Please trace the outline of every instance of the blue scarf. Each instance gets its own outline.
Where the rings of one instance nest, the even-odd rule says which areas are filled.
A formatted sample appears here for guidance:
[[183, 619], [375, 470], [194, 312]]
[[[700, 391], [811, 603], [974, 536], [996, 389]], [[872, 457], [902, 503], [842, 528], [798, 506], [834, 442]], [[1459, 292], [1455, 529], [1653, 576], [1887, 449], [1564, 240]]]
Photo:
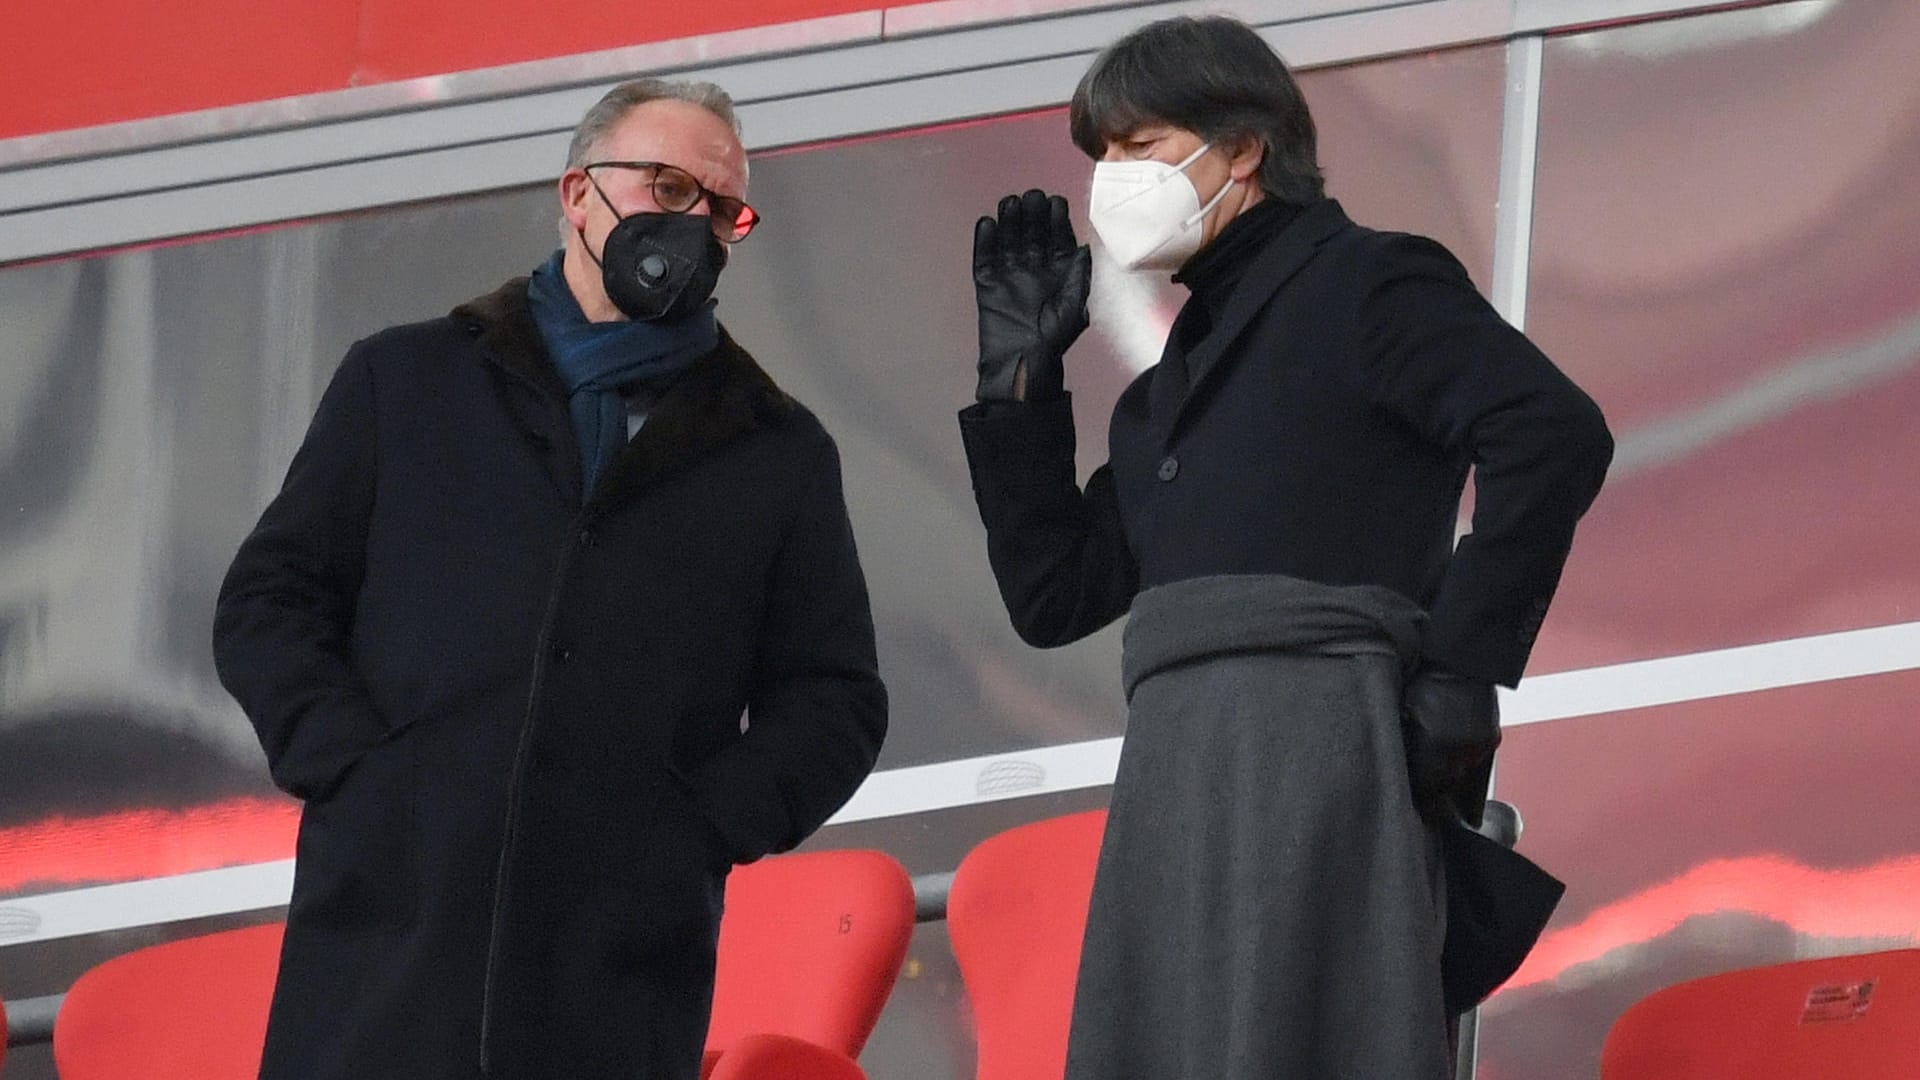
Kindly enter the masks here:
[[532, 273], [527, 290], [532, 314], [568, 394], [572, 421], [581, 451], [584, 499], [591, 494], [600, 475], [627, 440], [627, 408], [618, 388], [636, 382], [665, 384], [719, 345], [719, 329], [712, 299], [692, 315], [673, 321], [640, 322], [634, 321], [589, 322], [564, 278], [562, 249]]

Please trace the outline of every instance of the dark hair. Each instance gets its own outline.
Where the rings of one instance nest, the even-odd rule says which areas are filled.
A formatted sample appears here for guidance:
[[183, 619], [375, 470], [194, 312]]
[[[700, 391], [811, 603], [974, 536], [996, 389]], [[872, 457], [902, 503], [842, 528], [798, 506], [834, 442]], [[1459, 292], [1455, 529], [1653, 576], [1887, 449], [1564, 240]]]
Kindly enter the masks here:
[[1151, 23], [1130, 33], [1103, 50], [1075, 89], [1070, 108], [1070, 133], [1075, 144], [1093, 160], [1104, 156], [1106, 144], [1151, 123], [1165, 123], [1191, 131], [1211, 142], [1231, 145], [1246, 139], [1257, 139], [1266, 150], [1258, 174], [1263, 192], [1288, 204], [1305, 205], [1322, 197], [1325, 185], [1317, 159], [1317, 132], [1305, 100], [1283, 61], [1251, 26], [1226, 16], [1175, 17]]

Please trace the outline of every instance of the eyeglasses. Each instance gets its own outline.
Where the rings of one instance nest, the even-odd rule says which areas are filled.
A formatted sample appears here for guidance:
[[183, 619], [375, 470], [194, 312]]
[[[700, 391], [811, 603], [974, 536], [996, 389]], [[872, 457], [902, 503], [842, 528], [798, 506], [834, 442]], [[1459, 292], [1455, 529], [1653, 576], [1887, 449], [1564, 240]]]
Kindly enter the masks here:
[[656, 162], [634, 161], [600, 161], [581, 166], [591, 180], [597, 169], [621, 169], [641, 174], [649, 185], [653, 199], [662, 210], [672, 213], [688, 213], [704, 199], [709, 205], [712, 230], [718, 239], [727, 243], [737, 242], [745, 238], [761, 220], [760, 214], [742, 200], [712, 192], [687, 171], [678, 167]]

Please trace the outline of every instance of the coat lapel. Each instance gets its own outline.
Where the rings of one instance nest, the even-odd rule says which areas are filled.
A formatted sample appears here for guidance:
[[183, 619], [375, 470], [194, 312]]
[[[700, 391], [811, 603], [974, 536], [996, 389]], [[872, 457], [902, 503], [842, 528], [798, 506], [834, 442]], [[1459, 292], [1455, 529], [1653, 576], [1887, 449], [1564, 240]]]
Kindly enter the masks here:
[[474, 336], [486, 361], [508, 377], [499, 383], [510, 417], [566, 502], [577, 506], [582, 473], [580, 451], [572, 430], [565, 386], [554, 369], [534, 321], [527, 295], [527, 277], [513, 278], [493, 292], [456, 307], [450, 316]]
[[[1178, 333], [1171, 334], [1151, 392], [1151, 414], [1164, 442], [1170, 445], [1209, 380], [1221, 369], [1231, 347], [1278, 290], [1312, 259], [1326, 240], [1351, 223], [1336, 200], [1326, 199], [1306, 209], [1260, 252], [1231, 296], [1217, 325], [1183, 358], [1176, 356]], [[1184, 363], [1168, 364], [1169, 359], [1184, 359]]]
[[1183, 324], [1192, 317], [1195, 303], [1190, 299], [1177, 316], [1169, 330], [1162, 354], [1153, 371], [1148, 390], [1150, 419], [1165, 443], [1170, 441], [1174, 421], [1189, 393], [1190, 381], [1186, 355], [1179, 344], [1185, 337]]
[[[722, 328], [719, 345], [678, 378], [653, 405], [640, 432], [617, 453], [585, 507], [588, 518], [597, 516], [722, 446], [788, 415], [795, 405], [745, 351]], [[555, 482], [578, 503], [581, 472], [579, 451], [566, 401], [566, 391], [549, 358], [526, 297], [527, 278], [522, 277], [454, 310], [453, 316], [473, 333], [489, 359], [537, 401], [511, 410], [527, 438], [557, 464]]]
[[722, 327], [720, 344], [675, 381], [649, 411], [645, 424], [612, 461], [587, 505], [588, 516], [594, 516], [638, 495], [642, 490], [706, 457], [719, 448], [764, 427], [777, 425], [795, 409], [794, 403]]

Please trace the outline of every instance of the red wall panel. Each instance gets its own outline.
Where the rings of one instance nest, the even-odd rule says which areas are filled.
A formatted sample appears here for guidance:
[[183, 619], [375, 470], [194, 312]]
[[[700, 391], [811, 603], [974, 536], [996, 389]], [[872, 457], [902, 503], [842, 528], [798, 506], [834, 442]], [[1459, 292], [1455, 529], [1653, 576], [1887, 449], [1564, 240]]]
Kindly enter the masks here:
[[75, 9], [42, 0], [9, 0], [0, 33], [0, 138], [135, 119], [545, 58], [878, 8], [878, 0], [702, 0], [634, 6], [609, 5], [602, 0], [338, 0], [193, 0], [183, 4], [153, 0], [101, 0]]
[[176, 4], [151, 0], [106, 0], [74, 5], [36, 0], [8, 0], [0, 24], [0, 138], [335, 89], [348, 85], [353, 72], [359, 12], [356, 0], [195, 0]]
[[603, 0], [551, 0], [545, 4], [521, 0], [361, 0], [363, 15], [359, 83], [373, 83], [581, 53], [882, 7], [882, 0], [694, 0], [636, 5], [609, 4]]

